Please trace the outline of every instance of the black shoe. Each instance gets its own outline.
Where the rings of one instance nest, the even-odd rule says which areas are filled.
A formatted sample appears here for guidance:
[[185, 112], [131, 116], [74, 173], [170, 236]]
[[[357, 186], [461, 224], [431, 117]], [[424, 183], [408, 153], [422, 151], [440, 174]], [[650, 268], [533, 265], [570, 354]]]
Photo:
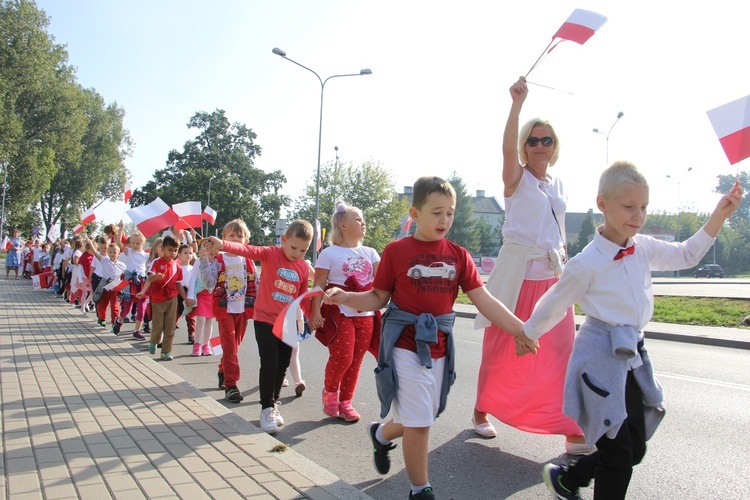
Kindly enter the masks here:
[[104, 320], [97, 320], [97, 324], [102, 327], [105, 327], [106, 329], [106, 321]]
[[373, 445], [375, 467], [380, 474], [388, 474], [390, 467], [390, 459], [388, 455], [389, 451], [396, 448], [397, 444], [391, 443], [384, 445], [380, 444], [376, 437], [376, 433], [380, 425], [379, 423], [374, 422], [370, 424], [368, 431]]
[[188, 338], [188, 344], [190, 344], [190, 345], [194, 344], [195, 340], [193, 335], [189, 335]]
[[244, 398], [236, 386], [231, 386], [226, 390], [225, 395], [225, 399], [230, 402], [235, 403], [240, 403]]
[[162, 344], [161, 342], [157, 344], [157, 347], [161, 349], [162, 348]]
[[225, 380], [224, 374], [222, 372], [218, 372], [218, 388], [221, 389], [225, 390], [227, 389], [224, 382]]
[[122, 325], [123, 324], [116, 320], [115, 319], [112, 330], [115, 335], [119, 335]]
[[414, 494], [410, 491], [408, 499], [430, 500], [434, 500], [436, 497], [432, 487], [427, 487], [418, 492], [419, 493]]
[[552, 493], [555, 498], [563, 500], [580, 500], [581, 498], [578, 494], [578, 490], [571, 491], [563, 485], [562, 480], [564, 475], [567, 471], [566, 467], [548, 463], [543, 468], [542, 474], [545, 484]]
[[151, 333], [151, 331], [150, 326], [148, 322], [145, 322], [143, 326], [143, 332], [146, 333]]

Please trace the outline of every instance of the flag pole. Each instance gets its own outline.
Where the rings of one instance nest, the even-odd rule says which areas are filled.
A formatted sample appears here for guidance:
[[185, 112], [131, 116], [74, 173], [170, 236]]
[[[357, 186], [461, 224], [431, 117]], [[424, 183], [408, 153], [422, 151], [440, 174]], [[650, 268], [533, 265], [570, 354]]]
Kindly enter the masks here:
[[544, 56], [547, 52], [547, 51], [553, 43], [554, 42], [554, 38], [553, 38], [548, 45], [542, 52], [538, 58], [526, 74], [524, 78], [527, 78], [529, 74], [533, 71], [540, 61]]

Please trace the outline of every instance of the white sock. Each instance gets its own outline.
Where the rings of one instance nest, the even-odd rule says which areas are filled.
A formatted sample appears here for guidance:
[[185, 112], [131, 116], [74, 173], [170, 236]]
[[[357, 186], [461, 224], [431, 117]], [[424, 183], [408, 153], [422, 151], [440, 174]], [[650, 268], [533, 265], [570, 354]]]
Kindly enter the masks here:
[[417, 494], [426, 488], [430, 487], [430, 483], [429, 482], [424, 485], [418, 486], [416, 486], [412, 485], [411, 490], [412, 494], [415, 495]]
[[383, 424], [380, 424], [377, 429], [376, 434], [375, 436], [378, 442], [382, 445], [386, 445], [390, 443], [390, 441], [385, 438], [384, 437], [382, 433]]

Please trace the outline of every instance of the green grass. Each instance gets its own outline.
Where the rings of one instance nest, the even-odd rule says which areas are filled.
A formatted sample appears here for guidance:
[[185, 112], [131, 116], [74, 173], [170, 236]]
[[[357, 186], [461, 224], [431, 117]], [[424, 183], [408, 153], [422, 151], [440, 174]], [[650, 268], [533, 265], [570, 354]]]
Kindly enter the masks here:
[[[668, 296], [656, 296], [654, 304], [654, 313], [651, 321], [657, 322], [703, 326], [712, 326], [742, 328], [750, 329], [747, 325], [742, 322], [743, 318], [750, 314], [750, 299], [707, 298]], [[456, 303], [471, 304], [471, 302], [465, 294], [460, 293]], [[576, 304], [576, 314], [583, 315], [580, 309]]]

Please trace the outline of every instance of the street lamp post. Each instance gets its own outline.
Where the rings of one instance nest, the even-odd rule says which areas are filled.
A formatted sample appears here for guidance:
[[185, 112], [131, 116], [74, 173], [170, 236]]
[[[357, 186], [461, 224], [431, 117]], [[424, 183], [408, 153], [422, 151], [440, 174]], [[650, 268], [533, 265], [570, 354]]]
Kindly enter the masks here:
[[320, 103], [319, 124], [318, 149], [317, 160], [316, 185], [315, 196], [315, 218], [313, 244], [313, 265], [317, 260], [318, 250], [316, 245], [318, 238], [318, 229], [317, 222], [319, 218], [319, 196], [320, 174], [320, 164], [322, 136], [323, 101], [325, 85], [330, 79], [341, 77], [358, 76], [371, 75], [372, 71], [367, 68], [360, 70], [359, 73], [331, 75], [324, 80], [313, 70], [287, 57], [286, 52], [278, 48], [273, 48], [272, 52], [314, 74], [318, 79], [321, 85]]
[[[677, 211], [677, 222], [676, 241], [679, 243], [681, 235], [681, 229], [680, 225], [681, 219], [681, 182], [686, 175], [691, 171], [692, 171], [692, 167], [688, 167], [688, 168], [677, 180], [677, 192], [678, 196]], [[676, 272], [676, 277], [680, 277], [680, 272], [678, 269]], [[672, 175], [667, 175], [666, 178], [672, 179]]]
[[[6, 153], [6, 159], [3, 163], [3, 168], [4, 172], [2, 188], [2, 205], [0, 217], [0, 238], [4, 237], [3, 236], [5, 223], [5, 205], [7, 186], [7, 178], [8, 170], [9, 166], [7, 158], [7, 151]], [[34, 139], [30, 142], [35, 145], [43, 143], [41, 139]]]
[[339, 165], [338, 146], [334, 146], [335, 154], [335, 159], [334, 178], [332, 194], [332, 201], [335, 206], [336, 200], [336, 196], [335, 192], [338, 181], [338, 167]]
[[609, 147], [609, 138], [612, 130], [622, 117], [624, 114], [621, 110], [617, 115], [617, 116], [615, 121], [607, 133], [601, 132], [598, 128], [594, 128], [592, 132], [605, 135], [606, 143], [606, 164], [609, 165], [608, 153]]

